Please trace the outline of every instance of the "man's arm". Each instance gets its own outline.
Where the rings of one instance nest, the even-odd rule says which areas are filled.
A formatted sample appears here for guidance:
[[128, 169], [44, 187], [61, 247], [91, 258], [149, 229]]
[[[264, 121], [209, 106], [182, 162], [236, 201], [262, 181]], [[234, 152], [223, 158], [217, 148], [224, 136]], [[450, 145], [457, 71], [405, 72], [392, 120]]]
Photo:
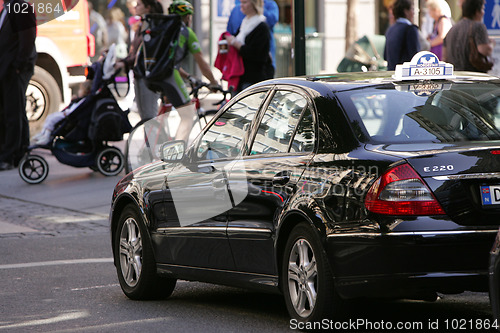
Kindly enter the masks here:
[[198, 52], [193, 54], [195, 60], [200, 69], [203, 74], [210, 82], [210, 84], [215, 86], [219, 84], [218, 83], [213, 75], [213, 74], [210, 67], [206, 61], [204, 60], [202, 52]]
[[481, 44], [477, 45], [478, 52], [485, 56], [491, 56], [494, 46], [494, 40], [490, 39], [490, 42], [485, 44]]

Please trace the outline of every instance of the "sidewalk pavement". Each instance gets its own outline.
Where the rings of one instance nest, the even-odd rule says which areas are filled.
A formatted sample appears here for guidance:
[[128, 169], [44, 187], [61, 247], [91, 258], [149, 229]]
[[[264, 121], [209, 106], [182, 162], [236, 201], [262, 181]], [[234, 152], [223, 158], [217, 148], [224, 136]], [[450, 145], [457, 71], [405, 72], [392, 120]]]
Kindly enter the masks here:
[[88, 213], [59, 207], [11, 198], [0, 195], [0, 210], [3, 214], [0, 218], [0, 238], [9, 237], [21, 237], [37, 235], [47, 236], [51, 236], [75, 234], [105, 233], [109, 231], [108, 222], [108, 216], [104, 214]]

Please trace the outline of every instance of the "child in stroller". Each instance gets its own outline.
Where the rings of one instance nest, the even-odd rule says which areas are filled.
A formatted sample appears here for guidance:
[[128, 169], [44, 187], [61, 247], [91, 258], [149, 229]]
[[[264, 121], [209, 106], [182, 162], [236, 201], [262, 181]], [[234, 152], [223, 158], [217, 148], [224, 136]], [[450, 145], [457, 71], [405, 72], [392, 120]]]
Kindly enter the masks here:
[[85, 101], [85, 97], [91, 93], [92, 84], [92, 80], [86, 80], [80, 84], [77, 97], [72, 99], [71, 103], [64, 109], [60, 112], [49, 114], [46, 119], [43, 126], [42, 131], [33, 137], [34, 144], [41, 146], [51, 143], [52, 133], [56, 127], [56, 125], [81, 105]]
[[107, 176], [114, 176], [121, 172], [125, 163], [123, 154], [118, 148], [108, 145], [108, 141], [121, 141], [124, 134], [130, 132], [131, 126], [127, 118], [128, 112], [121, 109], [109, 87], [115, 80], [116, 74], [113, 69], [114, 55], [114, 50], [112, 46], [106, 56], [88, 68], [87, 80], [91, 82], [84, 82], [83, 87], [91, 83], [90, 93], [76, 101], [72, 102], [69, 106], [54, 116], [44, 124], [45, 131], [35, 138], [35, 143], [28, 148], [28, 152], [19, 164], [19, 173], [22, 179], [30, 184], [39, 184], [48, 176], [48, 165], [44, 157], [31, 153], [36, 149], [48, 149], [60, 163], [76, 167], [88, 167]]

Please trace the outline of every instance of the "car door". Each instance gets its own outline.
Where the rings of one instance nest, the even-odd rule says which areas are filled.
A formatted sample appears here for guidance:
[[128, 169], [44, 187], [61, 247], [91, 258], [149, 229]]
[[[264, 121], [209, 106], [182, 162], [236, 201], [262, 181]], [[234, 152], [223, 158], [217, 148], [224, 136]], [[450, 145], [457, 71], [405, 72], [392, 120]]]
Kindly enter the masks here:
[[254, 138], [248, 155], [243, 160], [244, 168], [235, 164], [231, 170], [230, 176], [235, 184], [239, 180], [246, 180], [248, 185], [248, 193], [243, 200], [228, 212], [228, 236], [237, 269], [241, 271], [263, 274], [276, 274], [274, 247], [275, 223], [276, 217], [288, 203], [288, 199], [297, 190], [296, 185], [311, 158], [314, 147], [315, 135], [312, 107], [306, 94], [302, 91], [277, 89], [265, 108], [253, 133]]
[[[226, 233], [227, 223], [227, 211], [240, 201], [239, 197], [232, 196], [231, 187], [237, 190], [238, 184], [232, 184], [228, 178], [228, 172], [241, 158], [242, 153], [246, 148], [250, 124], [256, 115], [260, 106], [267, 95], [267, 91], [261, 91], [244, 97], [228, 106], [222, 114], [212, 121], [210, 125], [199, 137], [187, 152], [186, 161], [173, 169], [168, 175], [166, 181], [166, 199], [170, 204], [172, 215], [176, 217], [166, 223], [161, 230], [170, 250], [163, 259], [167, 262], [178, 265], [200, 267], [215, 269], [234, 270], [234, 263], [231, 253]], [[237, 192], [245, 196], [246, 182], [244, 189]]]

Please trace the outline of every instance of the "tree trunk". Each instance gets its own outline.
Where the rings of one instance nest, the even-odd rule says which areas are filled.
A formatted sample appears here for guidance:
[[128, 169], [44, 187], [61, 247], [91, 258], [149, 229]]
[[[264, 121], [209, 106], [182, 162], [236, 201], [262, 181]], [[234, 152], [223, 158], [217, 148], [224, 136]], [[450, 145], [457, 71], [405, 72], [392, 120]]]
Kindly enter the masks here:
[[347, 9], [346, 32], [346, 41], [345, 50], [347, 51], [351, 44], [354, 43], [357, 37], [357, 16], [358, 0], [347, 0]]

